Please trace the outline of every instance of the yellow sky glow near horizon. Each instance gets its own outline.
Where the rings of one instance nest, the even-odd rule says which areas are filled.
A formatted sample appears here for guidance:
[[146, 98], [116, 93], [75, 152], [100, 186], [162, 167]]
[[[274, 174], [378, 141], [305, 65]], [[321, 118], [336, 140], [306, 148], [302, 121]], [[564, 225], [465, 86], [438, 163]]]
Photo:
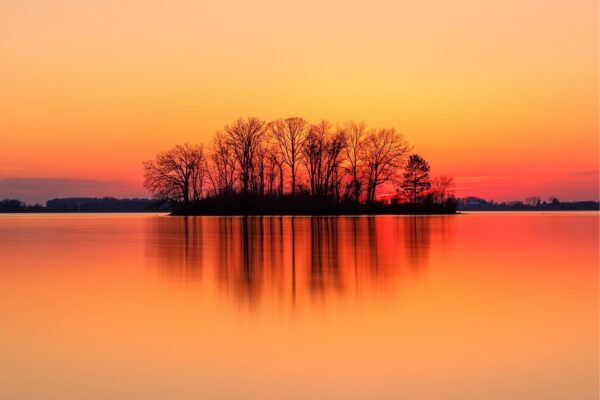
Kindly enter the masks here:
[[323, 117], [332, 121], [363, 120], [373, 127], [396, 127], [431, 162], [433, 173], [455, 176], [458, 194], [509, 200], [531, 195], [554, 196], [566, 199], [598, 199], [598, 3], [590, 0], [574, 2], [530, 0], [370, 1], [291, 2], [270, 0], [205, 2], [183, 1], [11, 1], [0, 3], [0, 137], [0, 178], [61, 178], [124, 181], [139, 189], [142, 176], [141, 162], [179, 142], [209, 142], [216, 130], [240, 116], [257, 116], [265, 120], [300, 115], [313, 122]]

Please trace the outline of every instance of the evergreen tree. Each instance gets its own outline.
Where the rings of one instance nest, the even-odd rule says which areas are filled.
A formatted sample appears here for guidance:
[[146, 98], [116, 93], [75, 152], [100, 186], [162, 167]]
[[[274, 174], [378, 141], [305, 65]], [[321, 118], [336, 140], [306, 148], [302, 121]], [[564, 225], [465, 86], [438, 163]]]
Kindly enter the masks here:
[[404, 169], [403, 180], [401, 186], [403, 191], [412, 203], [417, 203], [424, 193], [431, 188], [431, 182], [429, 174], [430, 172], [430, 167], [427, 161], [417, 154], [414, 154], [409, 157]]

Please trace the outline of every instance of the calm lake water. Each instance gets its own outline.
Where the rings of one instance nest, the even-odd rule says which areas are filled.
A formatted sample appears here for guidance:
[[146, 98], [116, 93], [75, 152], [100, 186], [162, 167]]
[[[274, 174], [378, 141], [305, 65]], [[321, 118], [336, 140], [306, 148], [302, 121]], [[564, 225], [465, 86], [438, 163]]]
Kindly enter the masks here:
[[171, 217], [160, 215], [0, 215], [0, 399], [528, 399], [596, 399], [598, 395], [598, 311], [599, 213], [482, 213], [439, 217], [283, 217], [267, 218]]

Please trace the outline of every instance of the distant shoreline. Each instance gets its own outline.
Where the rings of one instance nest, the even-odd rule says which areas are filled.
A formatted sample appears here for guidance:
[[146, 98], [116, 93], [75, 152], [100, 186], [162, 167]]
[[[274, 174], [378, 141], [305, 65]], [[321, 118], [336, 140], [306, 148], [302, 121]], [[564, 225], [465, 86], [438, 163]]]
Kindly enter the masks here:
[[233, 213], [227, 214], [181, 214], [165, 211], [43, 211], [0, 211], [0, 215], [5, 214], [15, 215], [20, 214], [54, 214], [58, 215], [65, 214], [156, 214], [166, 214], [167, 216], [182, 217], [200, 217], [204, 216], [221, 217], [291, 217], [295, 216], [302, 217], [336, 217], [375, 216], [433, 216], [456, 215], [475, 213], [539, 213], [539, 214], [551, 212], [596, 212], [600, 213], [600, 209], [573, 209], [571, 210], [458, 210], [453, 213], [359, 213], [349, 214], [351, 213], [329, 214], [295, 214], [291, 213], [279, 214], [237, 214]]
[[600, 203], [595, 201], [559, 202], [530, 205], [519, 202], [496, 203], [474, 198], [462, 198], [444, 205], [436, 204], [412, 204], [408, 203], [386, 204], [376, 202], [368, 204], [358, 203], [350, 203], [308, 202], [303, 198], [293, 199], [289, 198], [283, 201], [267, 201], [249, 198], [242, 202], [233, 200], [227, 201], [222, 200], [216, 201], [205, 200], [190, 204], [188, 211], [179, 206], [150, 199], [118, 199], [106, 197], [104, 198], [74, 198], [54, 199], [47, 202], [46, 206], [38, 205], [28, 205], [18, 200], [10, 199], [0, 200], [0, 213], [11, 214], [43, 213], [54, 214], [77, 213], [167, 213], [174, 216], [305, 216], [412, 215], [452, 215], [464, 212], [539, 212], [562, 211], [600, 211]]
[[595, 201], [558, 202], [550, 203], [546, 202], [537, 204], [527, 204], [520, 202], [507, 202], [501, 203], [489, 202], [481, 200], [476, 202], [471, 202], [466, 199], [459, 199], [457, 210], [469, 212], [470, 211], [492, 212], [513, 211], [541, 212], [556, 211], [600, 211], [600, 203]]

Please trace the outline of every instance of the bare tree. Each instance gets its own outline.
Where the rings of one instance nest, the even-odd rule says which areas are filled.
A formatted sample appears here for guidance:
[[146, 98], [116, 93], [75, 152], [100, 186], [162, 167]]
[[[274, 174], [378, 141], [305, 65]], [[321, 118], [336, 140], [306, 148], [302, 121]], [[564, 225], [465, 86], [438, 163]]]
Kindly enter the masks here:
[[239, 178], [243, 194], [247, 194], [250, 187], [250, 180], [253, 173], [256, 152], [264, 135], [264, 122], [252, 117], [245, 120], [240, 118], [230, 125], [225, 126], [224, 131], [225, 131], [238, 165]]
[[426, 191], [430, 189], [431, 185], [430, 176], [429, 178], [430, 167], [427, 161], [417, 154], [412, 154], [409, 158], [406, 164], [403, 175], [402, 188], [412, 203], [416, 203]]
[[542, 202], [541, 197], [537, 196], [532, 196], [525, 199], [525, 204], [529, 206], [539, 206]]
[[454, 179], [449, 176], [441, 176], [435, 177], [432, 181], [432, 188], [434, 191], [437, 200], [440, 204], [444, 204], [447, 198], [452, 195], [452, 193], [454, 186]]
[[297, 170], [302, 147], [306, 137], [306, 122], [303, 118], [295, 117], [274, 121], [269, 124], [269, 130], [272, 136], [278, 145], [284, 162], [289, 166], [291, 177], [291, 192], [293, 196], [296, 190]]
[[324, 192], [336, 198], [339, 198], [339, 189], [343, 175], [341, 167], [343, 160], [343, 152], [347, 145], [346, 135], [343, 130], [338, 130], [337, 132], [328, 137], [325, 143], [325, 170], [323, 188], [324, 186]]
[[284, 161], [279, 148], [276, 144], [270, 148], [269, 157], [269, 166], [270, 170], [269, 172], [270, 188], [270, 193], [274, 195], [274, 181], [277, 177], [279, 181], [278, 188], [278, 192], [279, 196], [283, 196], [284, 190], [284, 174], [283, 169]]
[[202, 197], [203, 187], [203, 183], [205, 176], [205, 163], [203, 150], [202, 146], [186, 144], [176, 146], [172, 149], [157, 155], [156, 159], [144, 162], [144, 187], [150, 191], [155, 198], [163, 200], [167, 200], [179, 202], [183, 202], [186, 209], [189, 207], [190, 200], [198, 200]]
[[204, 186], [206, 179], [208, 175], [208, 165], [205, 154], [204, 150], [204, 146], [205, 145], [201, 144], [196, 146], [195, 145], [197, 153], [196, 152], [197, 161], [196, 168], [192, 169], [191, 181], [192, 185], [192, 199], [195, 201], [201, 200], [204, 195]]
[[342, 128], [345, 134], [347, 143], [344, 149], [345, 157], [349, 167], [347, 169], [350, 176], [350, 182], [352, 197], [355, 201], [359, 201], [362, 190], [362, 180], [361, 155], [363, 154], [364, 140], [367, 130], [367, 125], [363, 122], [355, 122], [351, 121], [344, 124]]
[[302, 150], [302, 159], [306, 167], [309, 176], [311, 195], [330, 195], [336, 197], [339, 193], [339, 184], [341, 176], [340, 167], [343, 159], [342, 152], [346, 145], [346, 138], [343, 131], [339, 130], [334, 134], [331, 130], [331, 124], [323, 119], [320, 123], [310, 126]]
[[308, 128], [308, 132], [302, 147], [302, 159], [306, 167], [308, 174], [311, 194], [313, 195], [321, 194], [322, 184], [322, 176], [324, 172], [323, 167], [323, 158], [325, 150], [325, 137], [329, 132], [330, 125], [325, 121], [321, 121], [320, 125], [312, 125]]
[[266, 192], [269, 196], [273, 196], [275, 193], [275, 181], [279, 174], [279, 164], [275, 152], [276, 150], [272, 148], [267, 148], [266, 161], [266, 181], [267, 187]]
[[253, 177], [252, 187], [253, 191], [261, 196], [263, 196], [265, 192], [265, 176], [268, 162], [270, 157], [269, 150], [265, 143], [260, 143], [257, 148], [255, 154], [254, 169], [255, 169]]
[[216, 196], [217, 195], [226, 196], [232, 193], [234, 189], [234, 178], [236, 171], [236, 164], [232, 148], [226, 136], [221, 132], [216, 132], [210, 152], [211, 168], [209, 168], [209, 176]]
[[366, 137], [362, 149], [362, 155], [361, 160], [366, 170], [367, 180], [367, 201], [371, 202], [374, 200], [377, 188], [382, 184], [389, 181], [396, 176], [406, 155], [411, 148], [402, 135], [392, 128], [388, 129], [371, 130]]

